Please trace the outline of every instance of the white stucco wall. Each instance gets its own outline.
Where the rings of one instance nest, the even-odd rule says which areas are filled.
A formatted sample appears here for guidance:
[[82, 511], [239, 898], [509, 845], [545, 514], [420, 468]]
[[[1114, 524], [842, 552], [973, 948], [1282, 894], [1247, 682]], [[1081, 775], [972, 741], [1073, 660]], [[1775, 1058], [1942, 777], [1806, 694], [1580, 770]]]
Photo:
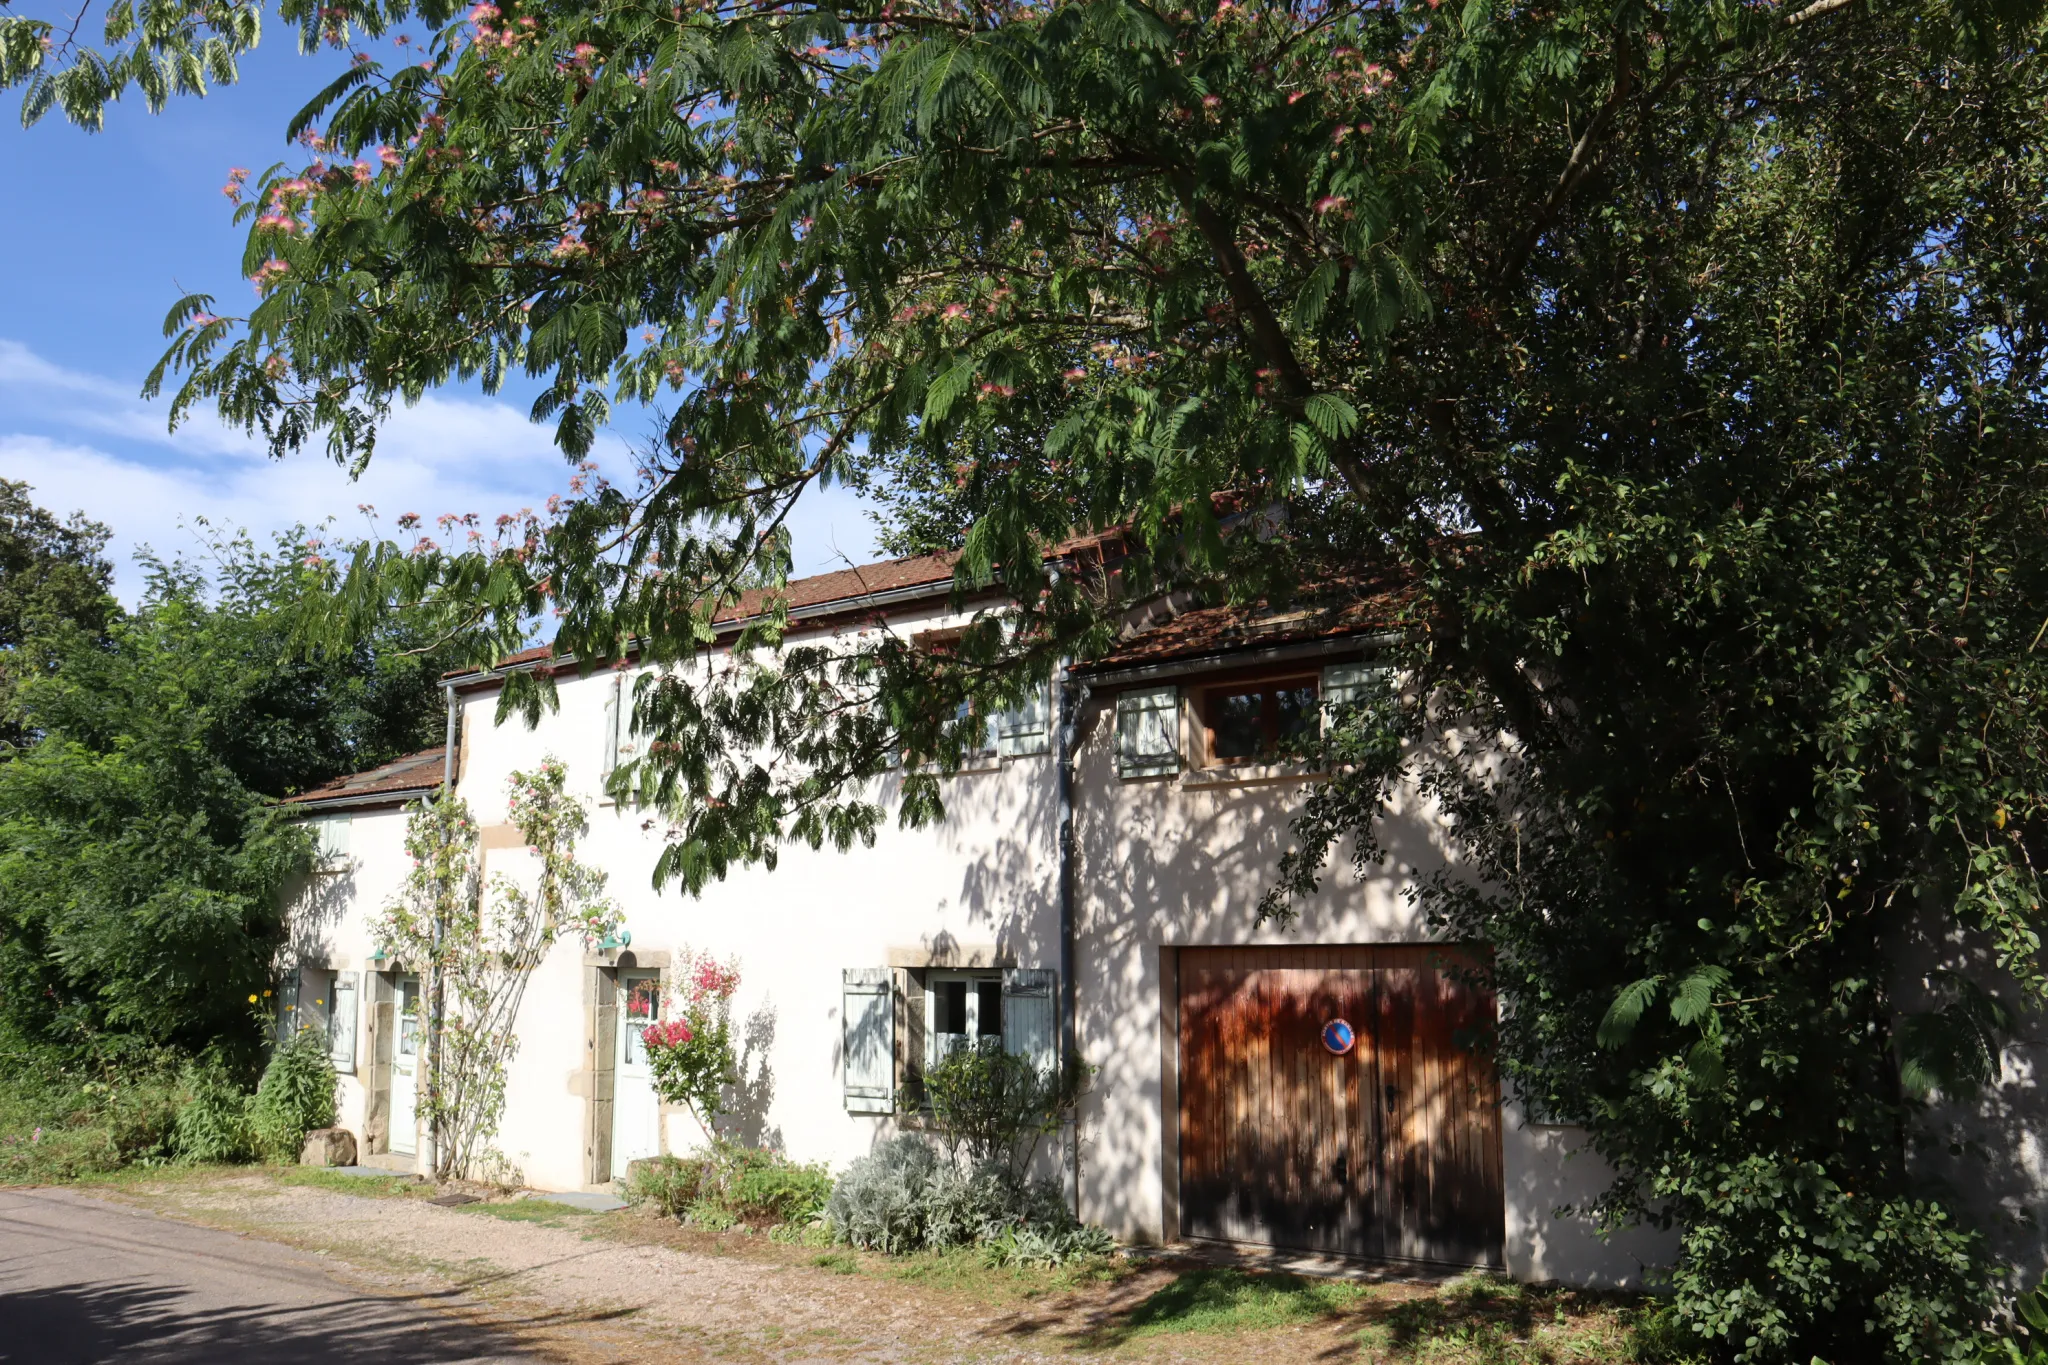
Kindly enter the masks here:
[[378, 910], [395, 899], [411, 866], [404, 845], [407, 817], [401, 807], [390, 805], [320, 812], [316, 820], [348, 820], [348, 854], [329, 869], [315, 873], [299, 889], [288, 918], [289, 935], [282, 965], [288, 969], [303, 965], [326, 970], [358, 971], [356, 1064], [352, 1073], [341, 1075], [338, 1093], [338, 1122], [362, 1139], [366, 1130], [369, 1075], [374, 1047], [371, 973], [386, 965], [371, 956], [378, 950], [369, 927]]
[[[580, 855], [607, 871], [639, 964], [694, 948], [737, 959], [743, 978], [733, 1011], [744, 1076], [726, 1124], [737, 1137], [841, 1168], [892, 1129], [893, 1120], [846, 1113], [841, 1087], [841, 970], [907, 964], [921, 954], [990, 947], [1015, 966], [1058, 966], [1057, 774], [1053, 754], [1020, 757], [946, 781], [949, 817], [939, 828], [905, 831], [887, 823], [872, 846], [844, 853], [785, 847], [774, 870], [740, 869], [696, 899], [650, 886], [662, 832], [641, 814], [601, 804], [600, 768], [610, 673], [558, 679], [559, 707], [531, 731], [517, 720], [494, 725], [495, 689], [465, 693], [459, 788], [485, 832], [505, 825], [506, 778], [551, 754], [567, 763], [571, 788], [591, 803], [591, 828]], [[1168, 1163], [1160, 1099], [1173, 1039], [1162, 1034], [1161, 964], [1165, 950], [1203, 944], [1351, 944], [1419, 941], [1425, 935], [1404, 889], [1442, 861], [1430, 813], [1412, 800], [1397, 808], [1383, 838], [1392, 860], [1361, 880], [1341, 859], [1294, 926], [1254, 928], [1254, 910], [1287, 841], [1287, 820], [1303, 788], [1299, 779], [1214, 786], [1179, 777], [1124, 781], [1115, 774], [1107, 699], [1099, 697], [1080, 757], [1076, 794], [1080, 850], [1075, 983], [1079, 1050], [1097, 1073], [1081, 1117], [1079, 1165], [1083, 1214], [1133, 1241], [1169, 1238], [1163, 1201]], [[578, 1188], [589, 1173], [592, 957], [581, 943], [560, 943], [526, 987], [498, 1147], [536, 1187]], [[1511, 1113], [1504, 1127], [1510, 1267], [1519, 1275], [1594, 1283], [1631, 1283], [1651, 1250], [1607, 1244], [1549, 1213], [1603, 1183], [1595, 1155], [1569, 1155], [1569, 1130], [1525, 1128]], [[357, 818], [351, 878], [329, 887], [315, 934], [332, 964], [361, 968], [368, 960], [367, 918], [395, 892], [405, 869], [402, 813]], [[701, 1141], [687, 1116], [668, 1115], [665, 1140], [677, 1151]], [[498, 846], [488, 853], [487, 873], [517, 872], [525, 850]], [[344, 1082], [344, 1122], [362, 1121], [362, 1086]], [[934, 612], [894, 622], [904, 632], [951, 624]], [[891, 805], [893, 778], [878, 793]]]

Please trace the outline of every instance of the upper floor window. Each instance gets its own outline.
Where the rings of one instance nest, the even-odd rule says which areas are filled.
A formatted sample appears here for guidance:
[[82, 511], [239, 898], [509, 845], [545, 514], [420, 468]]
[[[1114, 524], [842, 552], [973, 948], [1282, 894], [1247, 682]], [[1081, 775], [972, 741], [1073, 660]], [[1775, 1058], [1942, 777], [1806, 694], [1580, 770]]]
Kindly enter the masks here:
[[1203, 740], [1204, 758], [1208, 765], [1266, 762], [1278, 758], [1286, 745], [1315, 734], [1320, 724], [1318, 677], [1312, 674], [1219, 683], [1198, 689], [1194, 702]]

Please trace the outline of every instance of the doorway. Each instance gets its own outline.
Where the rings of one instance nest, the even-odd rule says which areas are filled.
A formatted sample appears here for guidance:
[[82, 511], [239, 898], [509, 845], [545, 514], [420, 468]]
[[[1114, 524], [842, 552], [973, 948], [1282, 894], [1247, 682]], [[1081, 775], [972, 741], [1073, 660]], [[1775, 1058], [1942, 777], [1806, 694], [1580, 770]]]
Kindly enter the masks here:
[[1475, 971], [1481, 960], [1451, 947], [1401, 946], [1280, 949], [1182, 949], [1179, 962], [1180, 1207], [1182, 1235], [1370, 1258], [1495, 1267], [1503, 1265], [1504, 1205], [1499, 1087], [1491, 1060], [1481, 1050], [1494, 1022], [1494, 997]]
[[620, 1013], [616, 1041], [611, 1170], [622, 1175], [628, 1162], [660, 1154], [660, 1109], [642, 1035], [661, 1015], [660, 973], [656, 970], [621, 970], [618, 974]]
[[419, 977], [403, 974], [395, 981], [394, 996], [395, 1045], [392, 1050], [390, 1077], [390, 1106], [389, 1149], [395, 1153], [415, 1155], [417, 1146], [417, 1085], [419, 1054], [422, 1037], [422, 1009]]

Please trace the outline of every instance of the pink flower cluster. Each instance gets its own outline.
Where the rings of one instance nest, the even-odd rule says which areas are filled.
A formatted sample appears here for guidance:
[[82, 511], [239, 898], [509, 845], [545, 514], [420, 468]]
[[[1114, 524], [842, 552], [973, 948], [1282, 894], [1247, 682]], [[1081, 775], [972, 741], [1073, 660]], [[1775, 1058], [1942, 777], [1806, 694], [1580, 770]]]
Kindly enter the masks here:
[[694, 1007], [708, 1002], [729, 1000], [737, 991], [740, 981], [740, 976], [737, 966], [731, 963], [722, 963], [706, 955], [695, 962], [685, 978], [684, 985], [690, 1005]]
[[693, 1041], [694, 1032], [684, 1019], [673, 1019], [649, 1024], [641, 1034], [642, 1044], [652, 1051], [680, 1046]]

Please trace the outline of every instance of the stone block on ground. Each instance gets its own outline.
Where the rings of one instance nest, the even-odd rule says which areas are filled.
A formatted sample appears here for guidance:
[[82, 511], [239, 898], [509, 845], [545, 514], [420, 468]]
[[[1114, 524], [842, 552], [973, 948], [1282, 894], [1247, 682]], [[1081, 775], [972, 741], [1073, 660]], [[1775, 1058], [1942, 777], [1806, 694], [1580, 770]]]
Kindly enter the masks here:
[[335, 1127], [315, 1130], [307, 1134], [302, 1150], [299, 1164], [306, 1166], [330, 1167], [355, 1165], [357, 1160], [357, 1145], [353, 1135], [348, 1129]]

